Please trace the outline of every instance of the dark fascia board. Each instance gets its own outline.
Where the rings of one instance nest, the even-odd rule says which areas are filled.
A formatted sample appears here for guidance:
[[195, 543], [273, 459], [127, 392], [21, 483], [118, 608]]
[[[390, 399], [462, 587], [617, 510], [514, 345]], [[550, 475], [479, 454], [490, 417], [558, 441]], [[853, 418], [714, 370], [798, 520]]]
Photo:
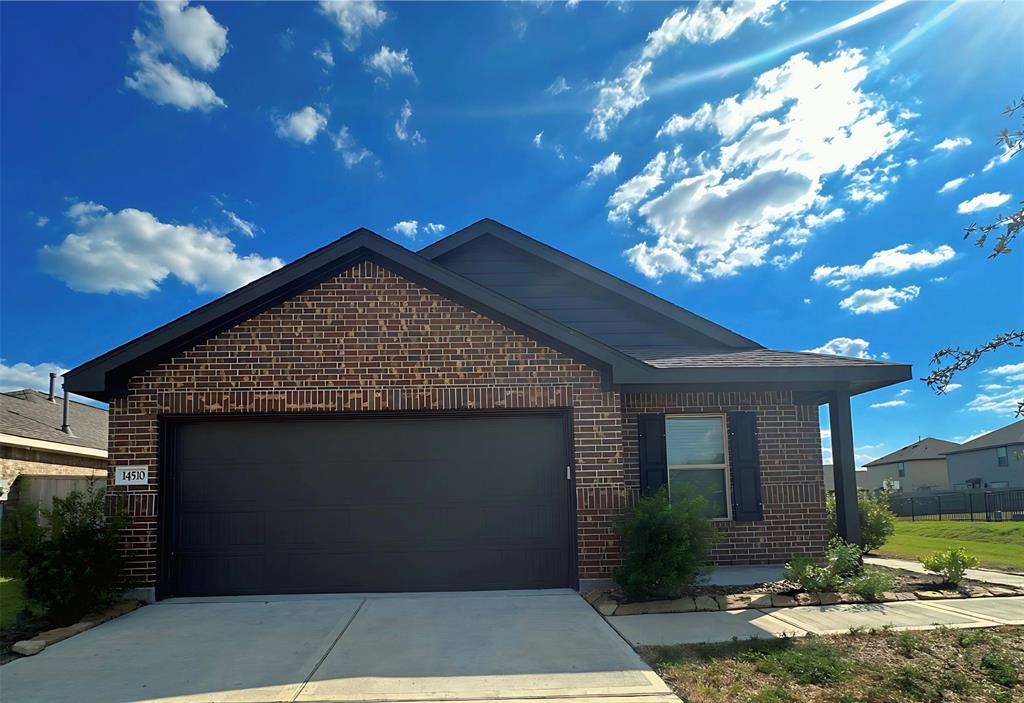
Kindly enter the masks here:
[[943, 452], [941, 456], [946, 456], [954, 454], [963, 454], [978, 451], [983, 451], [1005, 447], [1024, 446], [1024, 442], [1018, 441], [1011, 441], [1009, 442], [998, 442], [982, 446], [977, 446], [969, 448], [960, 448]]
[[675, 322], [686, 326], [710, 337], [729, 347], [746, 348], [761, 348], [760, 344], [614, 276], [492, 219], [485, 218], [418, 251], [422, 257], [434, 259], [483, 235], [490, 235], [577, 275], [647, 308]]
[[79, 366], [65, 374], [65, 389], [103, 402], [125, 392], [128, 379], [179, 351], [188, 348], [269, 308], [366, 259], [370, 259], [441, 294], [598, 368], [611, 384], [612, 371], [641, 371], [645, 364], [465, 278], [367, 229], [359, 229], [249, 284]]

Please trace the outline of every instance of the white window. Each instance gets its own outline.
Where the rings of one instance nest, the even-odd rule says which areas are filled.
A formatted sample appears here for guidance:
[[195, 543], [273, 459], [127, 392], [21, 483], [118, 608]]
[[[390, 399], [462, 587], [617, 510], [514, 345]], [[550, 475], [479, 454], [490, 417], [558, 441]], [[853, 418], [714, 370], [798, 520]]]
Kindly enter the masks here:
[[670, 499], [678, 496], [703, 497], [710, 517], [727, 520], [731, 518], [731, 489], [729, 481], [728, 456], [726, 441], [726, 421], [724, 415], [679, 415], [666, 417], [666, 443]]
[[1007, 447], [998, 447], [997, 450], [997, 465], [1000, 467], [1008, 467], [1008, 460]]

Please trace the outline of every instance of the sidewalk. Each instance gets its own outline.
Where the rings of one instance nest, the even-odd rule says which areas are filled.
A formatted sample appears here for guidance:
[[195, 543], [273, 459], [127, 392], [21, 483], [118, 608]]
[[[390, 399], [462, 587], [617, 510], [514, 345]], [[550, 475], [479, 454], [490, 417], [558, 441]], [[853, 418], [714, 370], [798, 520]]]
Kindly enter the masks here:
[[[1024, 587], [1024, 575], [986, 569], [966, 569], [966, 578], [989, 583], [1020, 587]], [[927, 573], [922, 564], [918, 562], [892, 558], [874, 557], [864, 557], [865, 563], [920, 573]]]
[[899, 630], [933, 629], [939, 627], [962, 628], [980, 628], [1007, 625], [1024, 625], [1024, 596], [897, 602], [736, 610], [728, 611], [615, 616], [605, 618], [615, 630], [632, 645], [663, 645], [726, 641], [736, 639], [835, 634], [847, 632], [852, 628], [864, 629], [889, 627]]

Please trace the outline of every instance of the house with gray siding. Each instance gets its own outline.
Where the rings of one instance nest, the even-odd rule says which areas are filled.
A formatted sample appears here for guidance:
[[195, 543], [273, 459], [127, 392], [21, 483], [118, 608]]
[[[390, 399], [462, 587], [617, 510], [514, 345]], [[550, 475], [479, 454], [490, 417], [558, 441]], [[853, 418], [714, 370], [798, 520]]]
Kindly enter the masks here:
[[945, 490], [950, 488], [951, 484], [947, 469], [945, 454], [960, 446], [956, 443], [932, 437], [925, 437], [896, 451], [872, 461], [867, 464], [866, 488], [873, 493], [886, 489], [906, 493], [924, 490]]
[[991, 489], [1024, 488], [1024, 419], [974, 439], [946, 452], [949, 479], [953, 488], [986, 488]]

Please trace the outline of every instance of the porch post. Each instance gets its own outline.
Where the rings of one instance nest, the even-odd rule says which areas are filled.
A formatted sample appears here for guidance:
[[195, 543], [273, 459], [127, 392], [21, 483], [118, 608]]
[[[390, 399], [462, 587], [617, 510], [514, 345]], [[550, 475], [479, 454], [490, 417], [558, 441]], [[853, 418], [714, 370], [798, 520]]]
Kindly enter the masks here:
[[837, 530], [840, 537], [851, 543], [863, 544], [858, 509], [851, 408], [849, 390], [843, 389], [831, 393], [828, 400], [836, 503]]

